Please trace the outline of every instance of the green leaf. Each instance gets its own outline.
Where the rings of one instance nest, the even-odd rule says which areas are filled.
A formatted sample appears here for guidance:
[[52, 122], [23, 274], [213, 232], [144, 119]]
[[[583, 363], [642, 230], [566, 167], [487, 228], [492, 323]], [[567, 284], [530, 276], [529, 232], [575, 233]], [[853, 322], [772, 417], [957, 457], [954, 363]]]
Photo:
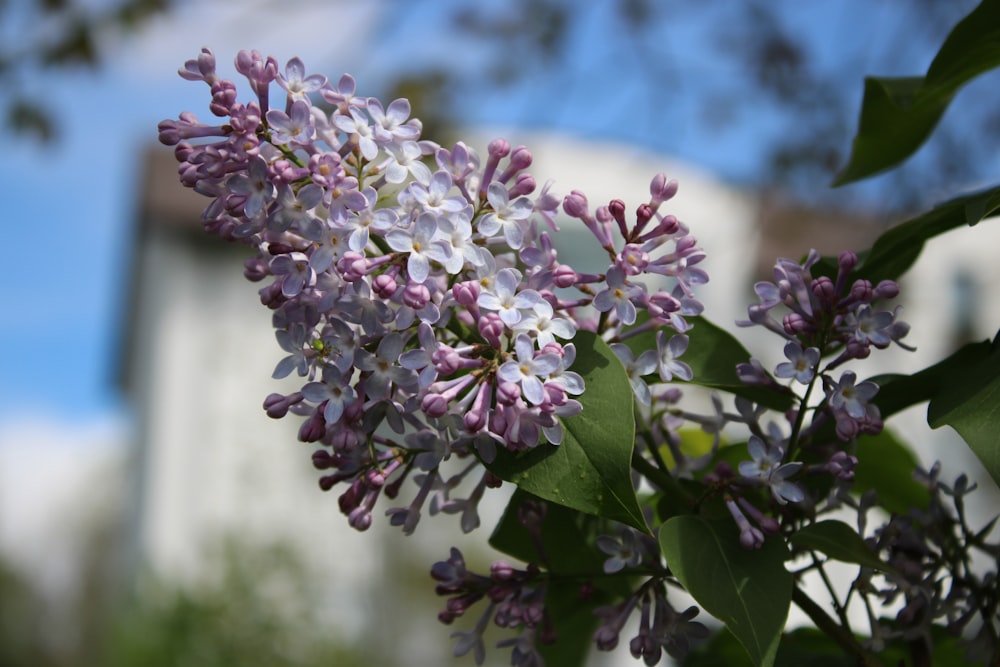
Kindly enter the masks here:
[[807, 550], [818, 551], [835, 560], [871, 567], [884, 572], [892, 569], [889, 565], [883, 562], [867, 545], [859, 534], [847, 524], [836, 520], [825, 520], [803, 527], [788, 540], [794, 546]]
[[993, 479], [1000, 484], [1000, 445], [995, 434], [1000, 432], [1000, 333], [992, 343], [988, 341], [967, 344], [945, 359], [913, 375], [890, 375], [871, 378], [881, 387], [874, 400], [884, 418], [918, 403], [929, 401], [927, 417], [929, 425], [935, 429], [948, 424], [960, 434], [980, 460]]
[[581, 600], [579, 584], [566, 581], [551, 581], [546, 593], [545, 604], [555, 635], [555, 641], [549, 644], [539, 643], [538, 648], [547, 665], [583, 665], [594, 642], [593, 636], [600, 620], [592, 611], [597, 605], [593, 599]]
[[709, 522], [695, 515], [671, 517], [660, 529], [659, 538], [661, 549], [673, 574], [703, 608], [721, 621], [740, 642], [755, 664], [766, 667], [773, 665], [791, 602], [792, 576], [783, 565], [789, 552], [783, 542], [776, 538], [768, 539], [760, 550], [746, 550], [739, 546], [737, 529], [731, 521]]
[[971, 358], [944, 376], [941, 388], [930, 402], [927, 415], [928, 422], [934, 429], [948, 424], [958, 432], [978, 457], [995, 482], [1000, 484], [1000, 383], [1000, 334], [992, 344], [984, 343], [969, 349]]
[[877, 239], [868, 253], [864, 254], [854, 273], [854, 277], [868, 279], [874, 284], [887, 279], [896, 280], [912, 266], [921, 252], [926, 241], [949, 230], [965, 225], [973, 226], [1000, 211], [1000, 185], [950, 200], [915, 218], [895, 226]]
[[522, 453], [500, 449], [495, 460], [486, 467], [496, 475], [541, 498], [587, 513], [609, 518], [648, 532], [632, 485], [631, 464], [635, 435], [633, 392], [622, 364], [603, 340], [591, 332], [579, 332], [574, 339], [578, 354], [572, 369], [583, 377], [587, 387], [579, 399], [583, 406], [582, 414], [563, 420], [564, 436], [562, 444], [557, 446], [544, 444]]
[[739, 379], [736, 373], [736, 365], [749, 362], [751, 355], [741, 343], [727, 331], [700, 317], [688, 318], [693, 327], [687, 334], [690, 340], [689, 346], [681, 360], [690, 365], [694, 373], [693, 384], [721, 390], [749, 399], [773, 409], [784, 411], [791, 407], [794, 396], [790, 391], [771, 390], [745, 385]]
[[926, 508], [929, 504], [929, 491], [912, 477], [919, 464], [916, 456], [887, 429], [876, 435], [863, 435], [858, 438], [856, 453], [858, 460], [852, 492], [862, 494], [870, 489], [875, 489], [878, 494], [879, 505], [894, 513], [905, 513], [911, 508]]
[[[774, 665], [780, 667], [856, 667], [857, 661], [851, 656], [846, 654], [841, 647], [823, 632], [815, 628], [802, 627], [783, 635]], [[728, 667], [749, 667], [753, 664], [748, 658], [745, 652], [732, 634], [724, 630], [716, 634], [708, 643], [694, 651], [683, 663], [684, 667], [717, 667], [722, 664]]]
[[[539, 545], [520, 520], [522, 503], [540, 501], [536, 497], [518, 488], [511, 498], [501, 519], [490, 538], [490, 546], [524, 562], [544, 563], [552, 574], [558, 575], [549, 584], [545, 604], [556, 633], [556, 643], [539, 647], [549, 665], [583, 665], [583, 658], [589, 651], [599, 619], [592, 612], [596, 606], [627, 597], [631, 591], [630, 577], [603, 577], [603, 563], [606, 557], [594, 547], [594, 540], [602, 523], [600, 519], [557, 504], [549, 504], [541, 521]], [[593, 593], [584, 600], [580, 596], [580, 585], [585, 582], [591, 584]]]
[[925, 77], [866, 78], [858, 131], [853, 141], [852, 152], [847, 164], [833, 182], [838, 186], [870, 176], [893, 167], [912, 155], [930, 135], [958, 90], [976, 76], [1000, 65], [1000, 0], [983, 0], [977, 8], [955, 26], [932, 62]]
[[[544, 564], [550, 572], [571, 577], [584, 577], [603, 572], [603, 564], [606, 556], [594, 547], [596, 535], [601, 531], [601, 524], [608, 524], [597, 517], [557, 504], [548, 504], [540, 525], [541, 544], [537, 543], [522, 523], [521, 508], [524, 503], [537, 502], [541, 499], [519, 488], [512, 496], [489, 541], [492, 547], [522, 561]], [[619, 593], [628, 594], [628, 585], [617, 589]]]

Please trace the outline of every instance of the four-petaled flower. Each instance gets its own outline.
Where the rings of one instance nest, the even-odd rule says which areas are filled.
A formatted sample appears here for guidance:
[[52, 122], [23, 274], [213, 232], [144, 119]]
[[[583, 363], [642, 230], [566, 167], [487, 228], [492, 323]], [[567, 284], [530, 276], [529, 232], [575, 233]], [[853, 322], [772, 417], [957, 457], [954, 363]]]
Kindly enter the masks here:
[[832, 385], [829, 398], [830, 406], [836, 411], [841, 411], [854, 419], [863, 419], [869, 411], [869, 401], [878, 393], [878, 385], [870, 381], [866, 381], [856, 384], [856, 374], [851, 371], [845, 371], [838, 382]]
[[784, 355], [790, 361], [779, 363], [775, 369], [774, 376], [781, 378], [795, 378], [799, 383], [807, 385], [812, 381], [820, 360], [820, 352], [818, 348], [811, 347], [803, 349], [800, 343], [796, 341], [789, 341], [784, 348]]
[[781, 445], [766, 443], [756, 435], [751, 435], [748, 442], [748, 449], [752, 460], [739, 462], [738, 470], [743, 477], [762, 483], [769, 487], [777, 503], [798, 502], [804, 499], [805, 495], [801, 487], [787, 479], [799, 472], [803, 465], [801, 462], [783, 463], [784, 451]]
[[536, 356], [533, 342], [527, 335], [521, 334], [515, 339], [515, 347], [516, 359], [511, 359], [502, 364], [497, 371], [497, 376], [504, 381], [520, 384], [524, 397], [532, 404], [541, 404], [545, 399], [545, 392], [542, 381], [538, 377], [546, 377], [558, 368], [560, 363], [560, 358], [555, 353], [541, 353]]

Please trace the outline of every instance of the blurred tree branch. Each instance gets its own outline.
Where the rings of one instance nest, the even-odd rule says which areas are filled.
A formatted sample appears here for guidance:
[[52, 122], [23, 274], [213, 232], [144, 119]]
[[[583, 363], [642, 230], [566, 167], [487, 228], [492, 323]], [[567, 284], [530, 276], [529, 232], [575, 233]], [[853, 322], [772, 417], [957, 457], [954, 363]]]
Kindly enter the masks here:
[[[795, 0], [707, 0], [696, 5], [678, 0], [609, 0], [583, 6], [568, 0], [508, 0], [453, 8], [450, 20], [455, 31], [473, 41], [488, 57], [484, 66], [472, 69], [461, 59], [437, 65], [427, 78], [434, 87], [430, 106], [415, 105], [415, 112], [434, 125], [446, 126], [463, 99], [474, 99], [483, 88], [511, 89], [527, 80], [543, 79], [559, 89], [544, 98], [549, 126], [558, 126], [560, 117], [581, 114], [573, 99], [593, 95], [595, 103], [613, 98], [629, 117], [605, 113], [609, 132], [640, 139], [652, 149], [673, 152], [668, 133], [686, 131], [665, 126], [666, 112], [680, 104], [693, 108], [694, 122], [710, 135], [746, 131], [763, 108], [775, 124], [753, 142], [764, 146], [753, 186], [814, 193], [829, 182], [844, 160], [856, 122], [859, 74], [891, 74], [925, 66], [920, 54], [931, 49], [975, 1], [915, 0], [902, 6], [891, 1], [825, 6], [833, 20], [823, 26], [807, 25], [808, 12]], [[995, 104], [981, 104], [958, 128], [943, 128], [919, 166], [890, 176], [893, 201], [885, 201], [887, 208], [908, 208], [935, 189], [976, 180], [973, 170], [987, 161], [979, 152], [992, 144], [971, 138], [998, 134]], [[859, 39], [854, 33], [863, 22], [896, 15], [875, 41]], [[610, 81], [599, 80], [594, 73], [608, 64], [621, 75]], [[581, 46], [584, 37], [594, 35], [594, 11], [600, 11], [599, 38]], [[826, 203], [847, 201], [852, 194], [842, 190], [827, 195]], [[422, 76], [409, 73], [405, 84], [410, 89], [418, 88]], [[539, 113], [528, 103], [525, 114]], [[601, 113], [596, 103], [591, 113]]]
[[[0, 18], [8, 37], [0, 46], [0, 84], [5, 92], [1, 99], [6, 128], [18, 133], [31, 136], [43, 142], [49, 142], [58, 138], [58, 125], [51, 110], [40, 100], [24, 91], [26, 79], [48, 72], [81, 68], [97, 68], [102, 62], [101, 43], [108, 35], [136, 30], [153, 17], [170, 9], [174, 0], [118, 0], [95, 8], [94, 3], [81, 0], [30, 0], [21, 4], [0, 0]], [[8, 39], [13, 34], [18, 36], [17, 40]]]

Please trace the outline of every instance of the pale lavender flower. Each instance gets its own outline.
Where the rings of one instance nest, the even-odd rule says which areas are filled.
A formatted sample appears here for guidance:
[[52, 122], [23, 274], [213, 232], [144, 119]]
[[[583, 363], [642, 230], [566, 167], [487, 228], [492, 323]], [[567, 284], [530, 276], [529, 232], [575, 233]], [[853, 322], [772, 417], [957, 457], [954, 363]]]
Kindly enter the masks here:
[[599, 312], [606, 312], [614, 309], [620, 321], [626, 325], [634, 324], [637, 316], [637, 311], [629, 296], [630, 286], [626, 282], [625, 273], [620, 267], [612, 266], [608, 271], [606, 276], [607, 288], [598, 293], [593, 300], [593, 305]]
[[622, 529], [616, 537], [605, 535], [599, 535], [596, 539], [596, 546], [610, 557], [603, 563], [603, 569], [606, 574], [612, 574], [627, 568], [635, 568], [642, 562], [643, 556], [642, 544], [636, 532], [629, 529]]
[[873, 345], [879, 348], [886, 348], [892, 341], [894, 314], [888, 311], [874, 311], [869, 304], [864, 304], [846, 318], [848, 326], [852, 326], [854, 338], [861, 342]]
[[325, 87], [320, 91], [324, 99], [337, 107], [341, 113], [346, 113], [348, 108], [356, 106], [363, 106], [366, 102], [366, 98], [356, 96], [356, 80], [349, 74], [343, 74], [338, 81], [336, 87], [330, 86]]
[[807, 385], [812, 381], [820, 360], [820, 349], [812, 347], [804, 349], [798, 341], [789, 341], [784, 348], [784, 354], [789, 361], [780, 363], [775, 367], [774, 376], [781, 378], [795, 378], [799, 383]]
[[419, 137], [421, 129], [419, 121], [415, 120], [409, 120], [411, 109], [409, 101], [404, 98], [397, 99], [390, 103], [387, 109], [383, 109], [380, 101], [374, 98], [368, 98], [367, 111], [373, 122], [374, 136], [375, 140], [384, 144], [412, 141]]
[[487, 194], [488, 200], [493, 210], [480, 219], [477, 226], [477, 231], [485, 236], [490, 237], [502, 230], [505, 239], [509, 247], [516, 250], [522, 247], [524, 240], [524, 227], [533, 210], [533, 203], [525, 196], [521, 196], [510, 202], [508, 191], [502, 184], [495, 182], [489, 185]]
[[637, 400], [643, 405], [647, 406], [651, 405], [651, 395], [648, 387], [642, 377], [653, 373], [657, 367], [657, 356], [655, 350], [644, 350], [637, 359], [627, 345], [619, 343], [614, 343], [609, 346], [623, 364]]
[[270, 263], [271, 272], [277, 277], [281, 277], [281, 293], [287, 297], [293, 297], [299, 294], [304, 288], [312, 286], [316, 279], [316, 273], [310, 265], [309, 257], [299, 251], [286, 254], [278, 255], [273, 258]]
[[868, 380], [855, 385], [856, 375], [853, 371], [845, 371], [838, 382], [830, 387], [829, 401], [832, 408], [836, 411], [842, 411], [855, 420], [864, 418], [868, 412], [869, 402], [878, 392], [878, 385]]
[[298, 232], [310, 226], [313, 218], [312, 212], [322, 201], [324, 190], [313, 182], [301, 187], [296, 193], [289, 185], [282, 185], [278, 188], [277, 201], [277, 206], [268, 219], [268, 229], [275, 232], [283, 232], [295, 227]]
[[689, 337], [683, 334], [675, 334], [668, 339], [665, 331], [661, 329], [657, 333], [656, 339], [657, 343], [657, 368], [662, 381], [669, 382], [676, 378], [680, 380], [689, 381], [693, 379], [693, 372], [689, 364], [676, 360], [688, 349]]
[[484, 263], [483, 254], [488, 254], [487, 250], [479, 247], [472, 240], [472, 229], [468, 214], [464, 211], [456, 213], [452, 213], [438, 219], [438, 233], [436, 239], [451, 247], [451, 253], [449, 259], [443, 265], [449, 274], [457, 274], [465, 267], [466, 261], [473, 266], [480, 266]]
[[450, 255], [450, 247], [440, 241], [434, 240], [438, 230], [437, 219], [433, 214], [426, 213], [419, 216], [411, 229], [394, 228], [385, 235], [386, 242], [394, 251], [410, 253], [407, 260], [407, 272], [411, 280], [417, 283], [423, 283], [430, 274], [430, 261], [446, 262]]
[[268, 111], [265, 117], [272, 131], [271, 136], [272, 143], [279, 145], [292, 143], [306, 145], [311, 141], [315, 133], [312, 123], [312, 116], [308, 102], [300, 99], [293, 102], [288, 113], [275, 109]]
[[332, 123], [340, 130], [350, 135], [360, 148], [362, 156], [367, 160], [374, 160], [378, 155], [379, 149], [374, 137], [374, 130], [369, 123], [369, 120], [362, 111], [354, 107], [347, 109], [348, 115], [336, 115], [332, 117]]
[[267, 170], [267, 165], [263, 159], [256, 157], [251, 160], [245, 174], [237, 174], [231, 177], [227, 183], [228, 190], [233, 194], [246, 197], [243, 207], [245, 215], [249, 218], [255, 218], [273, 198], [275, 189], [269, 178]]
[[542, 382], [539, 377], [546, 377], [559, 366], [559, 357], [551, 353], [543, 353], [535, 356], [534, 345], [529, 337], [523, 334], [515, 339], [516, 360], [511, 359], [502, 364], [497, 371], [497, 376], [503, 381], [520, 384], [524, 397], [531, 403], [536, 405], [542, 403], [545, 399], [545, 394]]
[[350, 377], [344, 375], [335, 366], [328, 366], [323, 369], [322, 382], [311, 382], [304, 385], [301, 391], [305, 399], [316, 404], [326, 403], [323, 413], [323, 418], [328, 425], [335, 424], [342, 416], [344, 408], [355, 400], [356, 396], [353, 386], [348, 383]]
[[400, 355], [399, 362], [402, 367], [415, 371], [419, 371], [418, 382], [420, 387], [425, 388], [431, 385], [437, 377], [437, 372], [433, 362], [433, 356], [438, 346], [432, 326], [422, 321], [418, 326], [417, 334], [420, 347], [408, 350]]
[[514, 332], [534, 333], [540, 348], [555, 342], [557, 336], [565, 340], [571, 339], [576, 333], [576, 327], [570, 319], [559, 317], [554, 317], [554, 310], [551, 305], [543, 299], [539, 299], [531, 309], [523, 312], [521, 319], [513, 328]]
[[284, 76], [280, 72], [277, 76], [277, 84], [287, 92], [290, 99], [299, 100], [322, 89], [327, 83], [327, 76], [316, 74], [305, 76], [305, 69], [303, 61], [299, 57], [294, 57], [286, 63]]
[[748, 448], [752, 461], [741, 461], [738, 468], [742, 476], [762, 483], [769, 487], [775, 500], [782, 505], [788, 502], [798, 502], [804, 499], [805, 495], [803, 490], [796, 484], [786, 479], [798, 473], [802, 466], [802, 462], [781, 463], [785, 452], [778, 444], [766, 444], [759, 436], [751, 435], [748, 442]]
[[280, 361], [273, 372], [272, 377], [278, 379], [287, 377], [294, 369], [300, 377], [307, 375], [309, 366], [308, 343], [308, 331], [303, 323], [295, 322], [287, 329], [279, 329], [275, 333], [278, 342], [282, 349], [290, 353]]
[[480, 308], [497, 312], [501, 320], [509, 327], [513, 327], [519, 323], [522, 317], [522, 310], [532, 309], [542, 298], [536, 290], [528, 290], [516, 291], [521, 277], [519, 272], [514, 269], [505, 268], [497, 271], [492, 290], [484, 289], [480, 292], [477, 302]]
[[373, 188], [367, 187], [361, 193], [368, 205], [348, 215], [341, 221], [341, 226], [352, 231], [347, 241], [350, 249], [361, 254], [369, 243], [371, 230], [381, 233], [392, 229], [398, 222], [398, 214], [392, 208], [377, 208], [378, 198], [377, 193]]
[[371, 373], [365, 380], [365, 393], [372, 398], [387, 398], [391, 386], [395, 385], [407, 391], [415, 390], [417, 386], [417, 377], [415, 372], [397, 364], [405, 341], [400, 333], [394, 332], [384, 336], [380, 341], [374, 354], [360, 348], [355, 355], [355, 364], [359, 370]]
[[469, 205], [464, 198], [447, 196], [452, 189], [453, 183], [451, 175], [444, 171], [437, 171], [431, 177], [427, 185], [417, 182], [413, 182], [404, 190], [400, 192], [399, 197], [400, 204], [406, 207], [406, 200], [411, 199], [414, 203], [421, 210], [438, 215], [461, 212]]
[[387, 146], [390, 157], [381, 165], [384, 169], [385, 178], [387, 182], [395, 184], [403, 183], [411, 174], [418, 183], [429, 183], [432, 174], [422, 160], [423, 152], [419, 144], [415, 141], [404, 141], [400, 144]]

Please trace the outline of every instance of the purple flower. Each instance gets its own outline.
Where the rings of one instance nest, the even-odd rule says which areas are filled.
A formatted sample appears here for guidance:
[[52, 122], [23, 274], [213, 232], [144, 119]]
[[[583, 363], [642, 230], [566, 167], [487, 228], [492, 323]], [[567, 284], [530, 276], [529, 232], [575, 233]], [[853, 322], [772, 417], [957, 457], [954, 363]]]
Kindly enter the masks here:
[[271, 136], [272, 143], [280, 145], [292, 143], [307, 145], [313, 138], [315, 131], [313, 126], [309, 103], [301, 99], [293, 102], [290, 108], [290, 113], [286, 114], [284, 111], [273, 109], [267, 112], [266, 119], [272, 131]]
[[513, 327], [519, 323], [522, 317], [522, 310], [532, 309], [541, 299], [540, 295], [534, 290], [524, 290], [516, 292], [520, 279], [520, 273], [514, 269], [506, 268], [497, 272], [492, 290], [483, 290], [480, 294], [477, 301], [480, 308], [498, 312], [500, 319], [509, 327]]
[[230, 178], [227, 184], [228, 189], [232, 194], [245, 196], [244, 213], [248, 218], [254, 218], [261, 212], [274, 196], [274, 186], [269, 179], [266, 162], [258, 157], [251, 160], [245, 174], [237, 174]]
[[438, 226], [436, 217], [428, 212], [419, 217], [411, 230], [396, 228], [388, 232], [385, 236], [386, 243], [395, 251], [409, 253], [407, 261], [407, 272], [411, 280], [417, 283], [423, 283], [430, 274], [430, 260], [434, 260], [442, 263], [447, 261], [450, 255], [450, 247], [440, 241], [435, 240]]
[[321, 382], [309, 382], [302, 389], [302, 393], [306, 400], [319, 404], [326, 402], [323, 414], [324, 419], [328, 425], [335, 424], [340, 418], [345, 407], [353, 402], [356, 396], [354, 389], [347, 381], [349, 376], [345, 377], [336, 367], [330, 366], [324, 368]]
[[545, 399], [545, 392], [539, 376], [546, 376], [558, 367], [560, 361], [557, 355], [550, 353], [545, 353], [535, 356], [534, 344], [527, 335], [522, 334], [516, 337], [515, 344], [516, 360], [512, 359], [505, 362], [497, 371], [497, 376], [503, 381], [520, 384], [525, 398], [534, 405], [542, 403]]
[[780, 363], [775, 369], [774, 376], [782, 378], [794, 378], [802, 384], [808, 385], [812, 380], [820, 360], [820, 350], [812, 347], [804, 349], [797, 341], [789, 341], [784, 348], [784, 354], [789, 361]]
[[643, 550], [641, 541], [635, 531], [628, 529], [622, 529], [617, 537], [602, 535], [597, 536], [596, 541], [597, 547], [610, 557], [603, 563], [603, 569], [606, 574], [610, 574], [621, 571], [627, 567], [632, 568], [637, 567], [643, 560]]
[[648, 387], [642, 377], [651, 374], [657, 367], [657, 356], [654, 350], [643, 351], [637, 359], [627, 344], [615, 343], [609, 346], [623, 364], [636, 398], [642, 405], [649, 406], [651, 402], [651, 395]]
[[327, 76], [314, 74], [305, 77], [305, 68], [302, 60], [294, 56], [286, 65], [284, 75], [278, 74], [277, 79], [278, 85], [288, 93], [290, 99], [297, 100], [301, 99], [309, 94], [317, 92], [327, 84]]
[[686, 351], [689, 341], [688, 335], [680, 334], [675, 334], [668, 339], [665, 331], [661, 329], [657, 334], [657, 366], [661, 380], [667, 383], [675, 378], [686, 381], [692, 380], [693, 372], [689, 364], [676, 360]]
[[478, 222], [477, 231], [487, 237], [492, 236], [502, 230], [505, 239], [509, 247], [516, 250], [522, 247], [524, 239], [524, 228], [525, 222], [530, 216], [533, 210], [533, 205], [527, 197], [521, 196], [510, 202], [508, 191], [502, 184], [495, 182], [490, 184], [487, 194], [488, 200], [493, 209]]
[[785, 451], [777, 444], [765, 444], [763, 440], [755, 435], [751, 435], [748, 442], [748, 449], [752, 460], [740, 462], [738, 469], [741, 475], [746, 478], [758, 481], [769, 487], [775, 500], [781, 504], [789, 502], [798, 502], [804, 499], [805, 495], [803, 490], [796, 484], [787, 480], [801, 469], [803, 464], [799, 462], [781, 464]]
[[293, 297], [299, 294], [306, 287], [312, 286], [316, 280], [316, 274], [310, 265], [309, 258], [300, 251], [275, 256], [270, 263], [270, 269], [275, 276], [284, 276], [281, 282], [281, 290], [283, 295], [287, 297]]
[[624, 325], [630, 325], [635, 323], [637, 315], [636, 309], [629, 297], [631, 286], [626, 283], [625, 272], [617, 266], [611, 266], [606, 275], [607, 289], [601, 291], [594, 297], [593, 305], [599, 312], [605, 312], [615, 309], [618, 318]]
[[845, 371], [838, 382], [830, 387], [829, 402], [833, 409], [844, 413], [856, 420], [864, 418], [868, 412], [869, 407], [868, 402], [878, 393], [878, 385], [873, 382], [865, 381], [856, 385], [856, 374], [851, 371]]
[[360, 370], [370, 373], [365, 381], [365, 393], [372, 398], [387, 398], [391, 386], [395, 385], [407, 391], [414, 391], [417, 387], [417, 377], [415, 372], [411, 370], [398, 365], [404, 342], [402, 335], [394, 332], [383, 337], [379, 343], [375, 355], [360, 348], [355, 354], [355, 366]]

